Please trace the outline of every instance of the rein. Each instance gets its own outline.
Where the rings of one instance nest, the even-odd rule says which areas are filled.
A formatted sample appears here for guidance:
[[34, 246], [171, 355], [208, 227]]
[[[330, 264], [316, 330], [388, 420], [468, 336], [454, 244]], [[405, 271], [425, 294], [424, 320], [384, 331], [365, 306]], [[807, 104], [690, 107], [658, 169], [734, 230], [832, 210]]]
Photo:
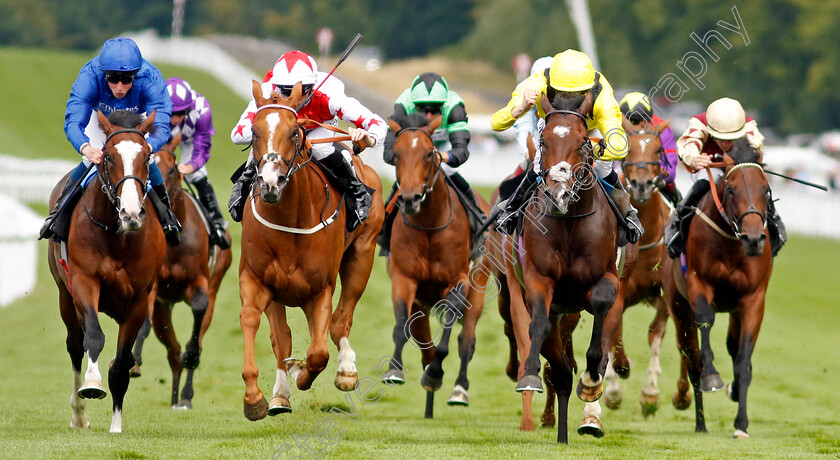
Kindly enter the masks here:
[[[420, 199], [421, 204], [427, 199], [429, 193], [434, 190], [434, 186], [437, 181], [439, 176], [442, 171], [441, 163], [442, 157], [439, 151], [434, 146], [432, 152], [438, 156], [438, 162], [434, 164], [434, 168], [430, 170], [426, 181], [423, 187], [423, 192]], [[414, 229], [424, 231], [439, 231], [448, 227], [454, 219], [454, 213], [451, 199], [451, 195], [447, 194], [449, 211], [449, 216], [448, 220], [444, 225], [436, 227], [424, 227], [413, 224], [409, 222], [404, 210], [401, 206], [400, 208], [401, 214], [404, 223], [408, 226]], [[431, 141], [431, 136], [427, 131], [420, 127], [407, 127], [399, 130], [395, 135], [395, 140], [403, 133], [407, 131], [418, 131], [424, 133]], [[397, 185], [399, 188], [399, 183], [397, 180]]]

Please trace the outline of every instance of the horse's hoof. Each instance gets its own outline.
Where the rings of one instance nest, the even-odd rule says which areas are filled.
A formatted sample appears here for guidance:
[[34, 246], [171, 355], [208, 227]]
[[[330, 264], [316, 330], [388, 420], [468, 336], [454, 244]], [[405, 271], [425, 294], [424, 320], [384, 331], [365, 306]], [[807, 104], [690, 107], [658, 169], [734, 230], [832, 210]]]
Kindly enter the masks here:
[[733, 438], [738, 439], [745, 439], [749, 438], [749, 435], [744, 431], [740, 430], [736, 430], [733, 434]]
[[344, 391], [353, 391], [356, 387], [359, 381], [358, 376], [356, 372], [350, 373], [344, 373], [339, 371], [336, 376], [334, 383], [337, 389]]
[[102, 399], [106, 397], [107, 393], [104, 389], [100, 381], [91, 379], [85, 382], [83, 386], [77, 391], [78, 396], [84, 399]]
[[191, 401], [186, 399], [181, 399], [174, 407], [173, 405], [173, 409], [180, 410], [191, 410], [193, 407]]
[[659, 403], [659, 394], [658, 389], [645, 387], [642, 391], [640, 399], [642, 414], [645, 418], [647, 418], [655, 414], [658, 409]]
[[397, 384], [401, 385], [405, 383], [405, 378], [403, 372], [397, 369], [389, 369], [383, 377], [382, 380], [383, 383], [392, 385], [393, 384]]
[[524, 375], [517, 383], [516, 390], [517, 392], [530, 391], [535, 391], [541, 393], [544, 391], [541, 379], [540, 379], [539, 375]]
[[597, 417], [591, 416], [586, 416], [582, 421], [580, 426], [578, 428], [578, 435], [589, 435], [593, 436], [597, 438], [601, 438], [604, 434], [600, 421]]
[[541, 416], [541, 422], [540, 426], [542, 427], [549, 428], [554, 427], [556, 422], [555, 415], [552, 413], [543, 413]]
[[200, 362], [200, 353], [196, 351], [190, 351], [189, 349], [181, 354], [181, 363], [185, 369], [196, 369]]
[[597, 383], [591, 386], [585, 385], [583, 381], [585, 375], [585, 372], [577, 384], [576, 393], [579, 398], [580, 399], [585, 402], [594, 402], [598, 400], [603, 393], [603, 380], [599, 375], [599, 379]]
[[505, 373], [514, 383], [517, 379], [518, 370], [519, 366], [519, 361], [509, 361], [506, 367]]
[[243, 403], [244, 414], [247, 419], [251, 421], [257, 421], [262, 419], [266, 417], [267, 413], [268, 404], [265, 398], [261, 397], [260, 401], [252, 405], [247, 403]]
[[613, 369], [616, 373], [622, 379], [629, 379], [631, 369], [629, 357], [624, 363], [616, 361], [613, 366]]
[[289, 401], [285, 396], [281, 395], [275, 395], [272, 399], [269, 405], [267, 412], [269, 416], [275, 416], [284, 413], [292, 413], [292, 408]]
[[456, 385], [451, 393], [450, 397], [446, 403], [451, 406], [469, 406], [467, 390], [460, 385]]
[[701, 392], [713, 392], [718, 391], [724, 388], [724, 383], [721, 378], [719, 374], [715, 373], [717, 374], [713, 374], [701, 377], [700, 388]]
[[70, 427], [72, 429], [88, 429], [90, 425], [89, 421], [87, 421], [84, 417], [80, 420], [76, 420], [75, 417], [71, 420]]
[[136, 364], [131, 368], [130, 373], [130, 377], [132, 378], [136, 378], [141, 376], [140, 364]]
[[616, 386], [616, 387], [608, 389], [605, 394], [605, 401], [606, 405], [609, 409], [616, 410], [620, 408], [622, 403], [623, 397], [622, 393], [621, 388]]
[[690, 407], [692, 398], [689, 392], [684, 393], [678, 390], [674, 395], [672, 401], [674, 407], [679, 410], [685, 410]]
[[439, 377], [433, 377], [428, 374], [429, 365], [427, 365], [422, 374], [420, 378], [420, 383], [422, 387], [428, 391], [437, 391], [442, 385], [442, 375]]

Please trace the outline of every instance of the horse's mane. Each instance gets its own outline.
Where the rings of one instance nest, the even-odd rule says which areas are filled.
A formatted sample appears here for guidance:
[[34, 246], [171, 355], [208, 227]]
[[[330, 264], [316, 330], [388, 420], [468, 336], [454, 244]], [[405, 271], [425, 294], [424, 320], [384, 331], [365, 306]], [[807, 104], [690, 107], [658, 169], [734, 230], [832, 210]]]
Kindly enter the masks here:
[[419, 112], [414, 112], [410, 114], [401, 114], [390, 117], [396, 122], [403, 128], [421, 128], [428, 125], [429, 121], [426, 119], [425, 115]]
[[[117, 110], [109, 114], [107, 118], [109, 122], [115, 125], [128, 128], [133, 128], [138, 126], [144, 121], [145, 117], [141, 114], [125, 110]], [[153, 125], [148, 133], [152, 134], [155, 130], [155, 127]]]
[[556, 91], [550, 100], [552, 107], [558, 110], [577, 110], [586, 98], [586, 92], [581, 93], [577, 92], [566, 92]]
[[728, 155], [734, 160], [736, 164], [739, 163], [758, 162], [761, 154], [759, 150], [755, 148], [750, 144], [748, 139], [745, 136], [734, 141], [733, 145]]

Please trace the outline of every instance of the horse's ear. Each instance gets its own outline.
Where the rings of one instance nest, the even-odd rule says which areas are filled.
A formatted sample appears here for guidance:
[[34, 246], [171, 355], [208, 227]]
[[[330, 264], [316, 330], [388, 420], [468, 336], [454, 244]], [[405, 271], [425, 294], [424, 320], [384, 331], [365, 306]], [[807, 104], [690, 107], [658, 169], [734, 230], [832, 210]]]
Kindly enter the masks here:
[[436, 116], [424, 129], [431, 135], [442, 123], [442, 116]]
[[391, 118], [388, 119], [388, 124], [391, 131], [395, 133], [395, 134], [399, 132], [402, 128], [398, 122]]
[[260, 83], [256, 80], [252, 80], [252, 94], [256, 103], [257, 107], [260, 107], [271, 102], [263, 97], [262, 87]]
[[637, 130], [629, 121], [623, 114], [622, 117], [622, 127], [626, 133], [636, 133]]
[[592, 106], [594, 102], [592, 91], [588, 91], [583, 101], [579, 107], [577, 112], [585, 115], [589, 113]]
[[113, 125], [109, 122], [107, 118], [101, 110], [98, 110], [98, 120], [101, 127], [104, 133], [108, 136], [113, 130]]
[[540, 97], [539, 102], [540, 103], [542, 107], [544, 112], [547, 114], [554, 110], [554, 108], [551, 103], [546, 93], [542, 93]]
[[182, 134], [180, 131], [170, 142], [170, 150], [174, 151], [179, 145], [182, 139]]
[[148, 133], [153, 126], [156, 114], [156, 108], [150, 115], [146, 117], [146, 119], [136, 128], [145, 134]]
[[298, 82], [293, 87], [290, 100], [294, 102], [294, 103], [290, 105], [295, 105], [300, 101], [302, 94], [302, 83]]
[[527, 135], [526, 142], [528, 153], [528, 157], [529, 161], [533, 162], [536, 152], [536, 147], [532, 136], [530, 133]]
[[668, 119], [657, 125], [656, 124], [657, 132], [661, 133], [662, 132], [667, 128], [669, 127], [671, 120], [670, 116]]

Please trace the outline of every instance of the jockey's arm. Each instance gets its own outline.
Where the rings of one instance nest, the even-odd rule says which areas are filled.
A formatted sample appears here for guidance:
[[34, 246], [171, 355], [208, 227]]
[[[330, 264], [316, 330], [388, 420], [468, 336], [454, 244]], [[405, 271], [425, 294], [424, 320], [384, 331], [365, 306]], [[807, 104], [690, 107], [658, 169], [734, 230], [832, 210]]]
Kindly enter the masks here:
[[621, 160], [626, 156], [629, 150], [629, 145], [626, 134], [623, 129], [622, 124], [622, 115], [617, 101], [615, 100], [612, 89], [606, 79], [602, 76], [601, 81], [603, 88], [597, 99], [594, 103], [593, 114], [594, 123], [604, 137], [604, 141], [606, 148], [600, 155], [601, 160]]
[[144, 87], [144, 92], [146, 103], [145, 107], [140, 107], [148, 116], [155, 110], [154, 131], [148, 135], [147, 140], [153, 152], [156, 152], [167, 143], [170, 136], [170, 128], [171, 100], [162, 76], [158, 70], [154, 69], [149, 75], [148, 81]]
[[711, 163], [711, 158], [701, 153], [702, 148], [708, 138], [707, 126], [700, 120], [693, 116], [689, 121], [688, 127], [681, 137], [677, 140], [676, 144], [678, 156], [683, 162], [695, 171], [703, 168], [707, 166]]
[[531, 109], [542, 91], [545, 87], [545, 78], [538, 73], [535, 73], [515, 88], [507, 105], [492, 115], [491, 120], [491, 128], [496, 131], [503, 131], [513, 125], [516, 120]]
[[466, 162], [470, 154], [468, 147], [470, 139], [470, 134], [467, 123], [467, 115], [463, 104], [457, 104], [449, 113], [447, 124], [448, 135], [451, 146], [450, 151], [442, 158], [450, 167], [457, 167]]
[[233, 128], [231, 132], [231, 141], [237, 145], [246, 145], [251, 143], [252, 137], [252, 123], [256, 113], [256, 104], [252, 98], [236, 125]]

